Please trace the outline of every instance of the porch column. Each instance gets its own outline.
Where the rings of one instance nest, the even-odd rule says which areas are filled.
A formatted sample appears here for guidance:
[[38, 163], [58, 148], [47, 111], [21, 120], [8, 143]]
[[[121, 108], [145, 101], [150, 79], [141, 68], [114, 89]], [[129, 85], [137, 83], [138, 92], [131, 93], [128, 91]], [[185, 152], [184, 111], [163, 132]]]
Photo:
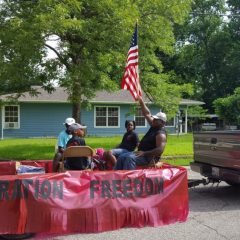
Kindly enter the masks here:
[[186, 108], [185, 111], [185, 131], [183, 132], [187, 133], [188, 131], [188, 113], [187, 112], [188, 108]]

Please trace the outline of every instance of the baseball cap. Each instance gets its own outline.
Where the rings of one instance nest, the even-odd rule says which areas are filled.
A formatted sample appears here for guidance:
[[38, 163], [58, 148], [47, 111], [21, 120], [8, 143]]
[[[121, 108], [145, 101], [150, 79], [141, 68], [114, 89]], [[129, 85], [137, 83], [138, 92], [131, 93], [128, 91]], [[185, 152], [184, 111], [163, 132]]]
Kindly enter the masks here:
[[69, 129], [70, 132], [73, 132], [79, 129], [84, 129], [87, 127], [77, 123], [74, 123], [70, 125], [68, 129]]
[[157, 113], [158, 114], [151, 116], [155, 119], [159, 119], [163, 121], [164, 122], [168, 121], [167, 120], [167, 117], [165, 113], [161, 112]]
[[65, 122], [63, 124], [71, 125], [71, 124], [75, 123], [75, 119], [73, 118], [66, 118]]

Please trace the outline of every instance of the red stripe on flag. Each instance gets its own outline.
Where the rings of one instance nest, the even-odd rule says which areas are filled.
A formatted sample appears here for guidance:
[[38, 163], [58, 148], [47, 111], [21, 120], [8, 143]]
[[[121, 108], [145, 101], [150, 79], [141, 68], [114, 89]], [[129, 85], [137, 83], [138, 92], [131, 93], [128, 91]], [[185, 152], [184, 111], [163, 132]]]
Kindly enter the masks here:
[[139, 79], [138, 66], [138, 54], [137, 35], [137, 26], [136, 26], [134, 34], [133, 34], [131, 46], [128, 52], [126, 65], [124, 74], [123, 76], [121, 85], [122, 89], [126, 89], [129, 90], [134, 99], [136, 100], [138, 96], [142, 96], [142, 93]]

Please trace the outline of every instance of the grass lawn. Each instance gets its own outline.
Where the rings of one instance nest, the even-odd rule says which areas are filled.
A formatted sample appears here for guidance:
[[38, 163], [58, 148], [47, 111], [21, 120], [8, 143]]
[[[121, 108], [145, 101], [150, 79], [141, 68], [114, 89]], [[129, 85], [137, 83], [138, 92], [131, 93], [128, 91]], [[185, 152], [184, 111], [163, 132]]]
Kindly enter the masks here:
[[[56, 141], [56, 139], [50, 139], [40, 138], [38, 139], [10, 139], [0, 140], [0, 159], [24, 160], [29, 159], [33, 160], [44, 159], [51, 159], [53, 158]], [[192, 143], [192, 134], [185, 135], [178, 136], [172, 135], [168, 135], [168, 141], [163, 156], [172, 156], [174, 157], [163, 161], [177, 165], [188, 165], [190, 160], [192, 162], [192, 157], [184, 157], [187, 155], [192, 156], [193, 152]], [[122, 136], [116, 136], [114, 137], [86, 137], [86, 143], [93, 148], [97, 148], [101, 147], [105, 149], [109, 149], [113, 148], [121, 142]], [[175, 156], [179, 156], [176, 159]]]

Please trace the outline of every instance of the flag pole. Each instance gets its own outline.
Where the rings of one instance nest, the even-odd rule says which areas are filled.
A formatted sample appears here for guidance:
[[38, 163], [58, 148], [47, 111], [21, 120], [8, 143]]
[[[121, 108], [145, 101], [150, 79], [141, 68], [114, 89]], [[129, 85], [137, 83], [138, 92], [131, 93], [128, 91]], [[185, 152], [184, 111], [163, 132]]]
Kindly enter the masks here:
[[[136, 70], [137, 70], [137, 77], [138, 75], [137, 84], [137, 94], [139, 97], [140, 93], [140, 87], [139, 72], [139, 63]], [[138, 18], [136, 21], [137, 35], [137, 46], [138, 44]], [[138, 51], [139, 53], [139, 50]]]

